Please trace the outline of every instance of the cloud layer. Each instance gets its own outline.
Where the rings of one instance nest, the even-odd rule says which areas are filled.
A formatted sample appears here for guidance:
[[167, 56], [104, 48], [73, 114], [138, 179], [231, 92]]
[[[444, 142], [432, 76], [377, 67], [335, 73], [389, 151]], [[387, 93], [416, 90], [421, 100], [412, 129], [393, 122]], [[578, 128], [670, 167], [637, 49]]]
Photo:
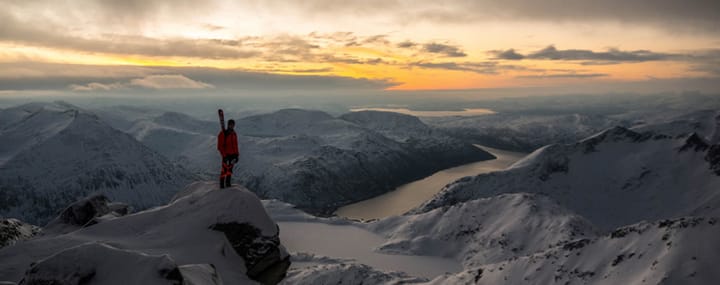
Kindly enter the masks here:
[[525, 55], [518, 53], [513, 49], [501, 51], [495, 51], [491, 52], [497, 59], [514, 60], [529, 59], [552, 60], [570, 60], [575, 61], [579, 60], [586, 61], [617, 62], [639, 62], [676, 59], [680, 55], [667, 53], [659, 53], [646, 50], [623, 51], [616, 48], [611, 48], [606, 51], [598, 52], [590, 50], [574, 49], [558, 50], [555, 46], [551, 45], [543, 49]]
[[176, 74], [160, 74], [158, 75], [150, 75], [140, 78], [136, 78], [132, 79], [127, 82], [120, 82], [106, 83], [92, 82], [85, 84], [72, 84], [67, 87], [74, 91], [107, 91], [119, 89], [138, 87], [149, 89], [163, 90], [166, 89], [201, 89], [214, 88], [213, 85], [194, 80], [182, 75]]

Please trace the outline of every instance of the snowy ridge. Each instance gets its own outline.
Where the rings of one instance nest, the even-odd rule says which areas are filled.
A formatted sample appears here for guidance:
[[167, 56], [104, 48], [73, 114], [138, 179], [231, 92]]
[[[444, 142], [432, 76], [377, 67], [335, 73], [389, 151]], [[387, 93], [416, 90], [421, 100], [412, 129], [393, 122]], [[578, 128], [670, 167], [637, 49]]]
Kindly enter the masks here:
[[373, 284], [384, 285], [397, 284], [418, 283], [427, 281], [426, 279], [409, 276], [405, 274], [397, 272], [386, 272], [378, 270], [366, 265], [353, 263], [337, 263], [333, 264], [326, 264], [313, 266], [308, 268], [296, 269], [288, 271], [288, 274], [281, 284], [357, 284]]
[[[88, 281], [92, 279], [93, 284], [120, 284], [125, 274], [137, 276], [136, 284], [178, 284], [169, 281], [181, 281], [189, 279], [223, 280], [217, 283], [194, 283], [199, 284], [255, 284], [250, 277], [260, 280], [279, 280], [289, 264], [287, 253], [279, 241], [277, 226], [266, 213], [257, 197], [246, 189], [239, 187], [218, 189], [214, 183], [197, 182], [177, 194], [169, 204], [133, 214], [86, 224], [78, 229], [64, 234], [46, 233], [42, 236], [11, 246], [0, 249], [0, 260], [4, 261], [0, 269], [0, 280], [17, 281], [24, 280], [55, 280], [59, 282], [73, 282], [62, 278], [75, 278]], [[82, 208], [85, 214], [98, 213], [95, 209], [103, 207], [103, 201], [96, 201], [93, 205]]]
[[720, 234], [720, 227], [716, 218], [686, 217], [672, 220], [666, 220], [650, 223], [645, 222], [620, 228], [605, 236], [592, 239], [581, 239], [566, 243], [536, 254], [472, 268], [461, 273], [437, 278], [428, 284], [713, 284], [720, 278], [720, 274], [717, 270], [717, 254], [720, 244], [715, 241]]
[[184, 281], [181, 271], [175, 261], [167, 255], [149, 255], [134, 251], [119, 249], [104, 243], [89, 242], [59, 252], [39, 261], [30, 268], [19, 284], [83, 284], [91, 282], [95, 284], [121, 285], [126, 284], [177, 284]]
[[531, 151], [546, 145], [556, 143], [571, 143], [600, 131], [616, 125], [631, 126], [630, 120], [618, 119], [600, 115], [572, 114], [544, 114], [522, 113], [502, 113], [471, 117], [458, 117], [424, 118], [423, 120], [432, 126], [451, 135], [462, 138], [471, 139], [480, 144], [502, 149], [508, 149], [524, 151]]
[[167, 112], [154, 117], [137, 120], [129, 128], [124, 130], [140, 142], [168, 158], [174, 163], [181, 165], [194, 172], [202, 175], [215, 177], [220, 158], [216, 148], [217, 123], [202, 121], [183, 114], [172, 112]]
[[420, 213], [470, 200], [506, 193], [524, 192], [545, 194], [563, 206], [586, 218], [601, 229], [608, 229], [644, 220], [653, 220], [690, 215], [717, 215], [720, 210], [720, 177], [715, 171], [720, 168], [720, 148], [716, 146], [699, 147], [684, 147], [695, 140], [694, 136], [676, 138], [652, 133], [639, 133], [617, 126], [575, 144], [561, 145], [551, 145], [538, 150], [504, 171], [463, 178], [447, 186], [431, 200], [412, 211]]
[[716, 144], [720, 142], [720, 111], [714, 110], [703, 110], [693, 112], [655, 118], [649, 122], [644, 120], [637, 123], [632, 129], [639, 132], [649, 132], [661, 133], [673, 136], [681, 136], [696, 133], [705, 140], [712, 144]]
[[131, 137], [102, 123], [94, 114], [66, 104], [32, 104], [4, 110], [3, 112], [21, 113], [32, 107], [34, 111], [18, 117], [16, 121], [0, 131], [0, 145], [12, 148], [0, 151], [6, 159], [0, 167], [0, 215], [19, 218], [32, 223], [44, 223], [60, 209], [75, 200], [91, 193], [103, 193], [112, 199], [126, 201], [140, 210], [166, 201], [180, 188], [193, 179], [193, 175], [181, 168], [170, 163], [162, 156], [139, 143]]
[[421, 138], [435, 135], [433, 131], [430, 127], [426, 125], [416, 117], [397, 113], [374, 111], [360, 111], [358, 112], [353, 112], [340, 116], [341, 119], [348, 121], [378, 132], [394, 140], [404, 142], [412, 138]]
[[470, 201], [443, 208], [438, 208], [425, 213], [392, 217], [384, 219], [370, 225], [373, 230], [386, 234], [390, 240], [378, 250], [392, 253], [454, 257], [462, 261], [466, 267], [481, 264], [492, 263], [538, 252], [564, 241], [585, 237], [592, 237], [596, 234], [593, 226], [583, 218], [572, 213], [558, 205], [548, 198], [539, 195], [523, 193], [504, 194], [488, 198]]

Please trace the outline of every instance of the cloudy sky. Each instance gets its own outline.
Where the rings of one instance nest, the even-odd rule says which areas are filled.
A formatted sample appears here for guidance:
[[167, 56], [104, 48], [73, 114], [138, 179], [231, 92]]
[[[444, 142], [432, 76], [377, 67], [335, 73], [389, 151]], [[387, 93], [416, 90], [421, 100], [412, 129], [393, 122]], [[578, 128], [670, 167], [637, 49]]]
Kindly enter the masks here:
[[189, 92], [211, 92], [220, 90], [277, 88], [354, 90], [359, 89], [382, 90], [488, 89], [583, 86], [641, 86], [719, 91], [720, 59], [720, 0], [606, 0], [602, 1], [530, 0], [376, 0], [354, 1], [311, 0], [301, 1], [255, 0], [244, 1], [214, 0], [195, 1], [191, 0], [0, 0], [0, 94], [38, 90], [73, 93], [157, 90], [183, 90]]

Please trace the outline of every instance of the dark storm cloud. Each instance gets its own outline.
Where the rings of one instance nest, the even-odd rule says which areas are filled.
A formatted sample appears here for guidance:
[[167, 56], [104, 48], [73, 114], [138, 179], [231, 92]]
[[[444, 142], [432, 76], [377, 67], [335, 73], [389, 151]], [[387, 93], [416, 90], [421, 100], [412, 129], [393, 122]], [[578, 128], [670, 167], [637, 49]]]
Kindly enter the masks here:
[[[378, 80], [337, 76], [311, 75], [296, 75], [274, 74], [254, 71], [207, 68], [161, 67], [107, 66], [98, 66], [40, 63], [0, 63], [0, 90], [63, 90], [96, 91], [129, 90], [140, 88], [149, 89], [171, 89], [175, 88], [188, 89], [239, 90], [273, 90], [277, 91], [332, 90], [336, 89], [359, 90], [380, 90], [398, 84], [388, 80]], [[20, 70], [37, 75], [20, 77], [11, 74]], [[292, 72], [324, 72], [328, 69], [304, 70], [299, 69]], [[52, 70], [65, 72], [55, 74]]]
[[439, 43], [433, 43], [427, 43], [423, 45], [423, 51], [431, 53], [441, 54], [450, 57], [464, 57], [468, 55], [463, 52], [460, 48], [456, 46]]
[[653, 52], [649, 50], [641, 50], [625, 51], [614, 48], [599, 52], [590, 50], [574, 49], [559, 50], [555, 46], [551, 45], [543, 49], [525, 55], [518, 53], [513, 49], [509, 49], [504, 51], [491, 51], [490, 53], [495, 55], [495, 59], [516, 60], [528, 59], [549, 60], [586, 61], [581, 64], [587, 65], [600, 64], [613, 64], [627, 62], [639, 62], [682, 59], [683, 55], [677, 54]]

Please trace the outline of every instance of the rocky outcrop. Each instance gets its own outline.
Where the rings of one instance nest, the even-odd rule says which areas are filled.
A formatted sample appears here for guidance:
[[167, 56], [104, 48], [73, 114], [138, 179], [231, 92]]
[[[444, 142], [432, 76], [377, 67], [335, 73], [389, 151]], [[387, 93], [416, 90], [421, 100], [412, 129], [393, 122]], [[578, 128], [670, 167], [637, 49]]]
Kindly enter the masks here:
[[53, 233], [60, 234], [70, 232], [77, 229], [93, 225], [97, 223], [125, 215], [129, 213], [129, 209], [128, 205], [121, 203], [111, 203], [109, 199], [104, 195], [100, 194], [96, 194], [77, 201], [67, 207], [54, 219], [45, 226], [44, 233]]
[[215, 182], [197, 182], [181, 191], [166, 205], [124, 216], [126, 208], [109, 202], [104, 196], [92, 196], [72, 204], [51, 223], [53, 230], [42, 237], [0, 249], [0, 280], [18, 281], [23, 280], [21, 284], [254, 284], [259, 281], [263, 284], [276, 284], [284, 277], [290, 263], [287, 251], [280, 243], [278, 226], [267, 214], [261, 202], [253, 193], [242, 187], [218, 189]]
[[36, 226], [29, 224], [23, 222], [16, 219], [8, 218], [10, 219], [0, 219], [0, 248], [12, 245], [20, 241], [25, 240], [31, 238], [40, 232], [40, 228]]
[[264, 236], [258, 228], [248, 223], [233, 223], [221, 223], [210, 226], [210, 229], [223, 232], [237, 254], [245, 260], [247, 269], [247, 275], [251, 278], [260, 281], [264, 284], [276, 284], [283, 278], [285, 273], [290, 265], [289, 255], [283, 252], [280, 244], [279, 233], [279, 228], [276, 235], [270, 236]]

